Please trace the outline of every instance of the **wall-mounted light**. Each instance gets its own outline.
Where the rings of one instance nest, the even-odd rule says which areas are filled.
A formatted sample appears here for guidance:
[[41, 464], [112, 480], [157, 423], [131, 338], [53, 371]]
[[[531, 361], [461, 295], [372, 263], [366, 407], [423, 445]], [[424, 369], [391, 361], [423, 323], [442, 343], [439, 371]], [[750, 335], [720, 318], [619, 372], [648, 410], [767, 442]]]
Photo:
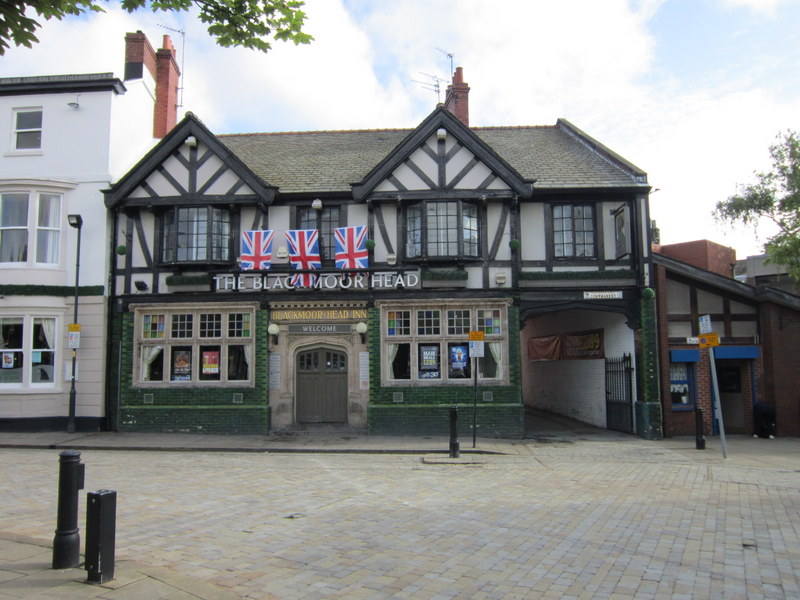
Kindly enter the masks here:
[[148, 285], [145, 281], [141, 280], [135, 280], [134, 283], [135, 287], [137, 291], [143, 292], [148, 290]]
[[356, 324], [356, 331], [360, 336], [361, 343], [364, 344], [366, 343], [366, 336], [368, 329], [368, 324], [362, 321]]
[[280, 258], [284, 259], [288, 257], [288, 250], [286, 246], [279, 246], [276, 252], [276, 258]]
[[495, 276], [495, 280], [496, 284], [501, 286], [505, 284], [507, 279], [507, 276], [505, 272], [497, 272]]
[[74, 110], [76, 110], [80, 108], [79, 100], [80, 94], [77, 94], [75, 100], [71, 102], [70, 101], [67, 105]]
[[279, 326], [275, 323], [271, 323], [268, 327], [268, 332], [271, 336], [273, 345], [278, 345], [279, 341], [279, 337], [278, 335], [280, 330]]
[[317, 198], [313, 200], [311, 205], [312, 209], [317, 210], [321, 210], [323, 205], [321, 199]]
[[387, 257], [387, 262], [390, 266], [394, 266], [397, 262], [397, 258], [396, 254], [388, 254]]

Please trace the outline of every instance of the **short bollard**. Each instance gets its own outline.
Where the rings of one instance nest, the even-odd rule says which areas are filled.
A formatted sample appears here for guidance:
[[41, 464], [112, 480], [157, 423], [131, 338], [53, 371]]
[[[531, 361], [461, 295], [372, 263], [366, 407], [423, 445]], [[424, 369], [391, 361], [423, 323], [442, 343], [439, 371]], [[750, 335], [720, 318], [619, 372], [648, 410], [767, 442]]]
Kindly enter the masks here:
[[116, 494], [115, 490], [100, 490], [87, 493], [86, 547], [85, 552], [85, 567], [88, 573], [88, 582], [93, 583], [104, 583], [114, 579], [115, 548]]
[[706, 447], [706, 441], [704, 436], [703, 425], [703, 412], [700, 406], [695, 406], [696, 434], [696, 449], [700, 450], [704, 450]]
[[80, 462], [80, 451], [66, 450], [60, 453], [57, 517], [57, 526], [53, 543], [53, 550], [52, 569], [59, 569], [73, 568], [79, 566], [80, 560], [80, 537], [78, 525], [78, 490], [83, 489], [84, 481], [85, 465]]
[[459, 458], [460, 454], [460, 447], [458, 437], [457, 423], [458, 413], [457, 407], [451, 407], [449, 410], [450, 432], [450, 441], [449, 445], [450, 451], [450, 458]]

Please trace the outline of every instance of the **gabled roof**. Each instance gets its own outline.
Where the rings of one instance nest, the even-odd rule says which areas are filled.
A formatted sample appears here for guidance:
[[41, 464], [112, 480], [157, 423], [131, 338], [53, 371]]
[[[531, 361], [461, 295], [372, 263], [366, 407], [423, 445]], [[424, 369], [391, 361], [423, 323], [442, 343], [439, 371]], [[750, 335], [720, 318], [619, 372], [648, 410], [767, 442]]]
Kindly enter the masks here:
[[[402, 152], [414, 133], [420, 131], [426, 122], [444, 118], [437, 109], [416, 129], [398, 129], [239, 134], [219, 135], [218, 139], [260, 177], [280, 189], [281, 193], [352, 193], [351, 184], [364, 182], [373, 170], [390, 158], [394, 151]], [[559, 120], [555, 126], [464, 128], [487, 151], [524, 181], [535, 181], [534, 190], [576, 190], [594, 188], [648, 190], [646, 173], [603, 146], [565, 120]]]
[[723, 291], [741, 296], [744, 299], [756, 302], [771, 302], [800, 311], [800, 297], [770, 286], [752, 286], [675, 259], [654, 252], [652, 256], [654, 263], [662, 265], [668, 270], [685, 278], [694, 280], [708, 286], [715, 287]]
[[516, 192], [524, 197], [529, 197], [532, 193], [532, 181], [528, 181], [517, 172], [483, 140], [475, 134], [444, 107], [439, 106], [388, 155], [379, 163], [361, 180], [353, 183], [353, 194], [356, 199], [361, 199], [373, 191], [376, 186], [440, 129], [446, 130], [448, 135], [453, 137], [472, 152]]
[[110, 209], [125, 201], [128, 195], [154, 172], [192, 136], [199, 142], [215, 154], [253, 190], [258, 199], [268, 204], [272, 202], [276, 193], [276, 189], [257, 176], [234, 154], [213, 135], [193, 113], [187, 113], [184, 119], [179, 123], [121, 179], [105, 191], [105, 204]]

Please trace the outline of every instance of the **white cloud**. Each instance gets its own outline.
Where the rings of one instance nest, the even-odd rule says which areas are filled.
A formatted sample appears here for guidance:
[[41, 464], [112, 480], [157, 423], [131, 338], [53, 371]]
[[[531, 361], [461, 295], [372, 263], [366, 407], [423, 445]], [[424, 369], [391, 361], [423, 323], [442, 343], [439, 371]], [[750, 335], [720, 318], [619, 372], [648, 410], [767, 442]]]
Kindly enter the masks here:
[[[11, 49], [0, 64], [0, 76], [112, 71], [122, 75], [125, 31], [143, 30], [157, 47], [163, 34], [170, 33], [184, 65], [184, 110], [192, 110], [216, 133], [288, 130], [413, 127], [435, 107], [436, 95], [414, 80], [432, 82], [424, 73], [448, 79], [450, 66], [446, 52], [454, 53], [454, 66], [463, 66], [470, 93], [471, 125], [550, 125], [562, 116], [649, 173], [650, 184], [661, 191], [652, 196], [652, 216], [658, 220], [664, 243], [704, 238], [735, 246], [741, 255], [759, 251], [752, 235], [718, 227], [710, 214], [715, 204], [735, 191], [736, 184], [747, 182], [753, 170], [769, 168], [767, 149], [778, 131], [798, 127], [800, 101], [797, 90], [764, 77], [762, 65], [780, 59], [788, 74], [799, 67], [789, 52], [779, 57], [760, 53], [748, 64], [710, 64], [708, 71], [719, 75], [693, 87], [661, 62], [651, 25], [664, 5], [663, 0], [563, 0], [504, 0], [490, 3], [483, 0], [409, 0], [377, 3], [370, 0], [309, 0], [307, 29], [316, 39], [309, 47], [277, 42], [270, 53], [220, 48], [209, 38], [204, 25], [191, 15], [140, 11], [131, 15], [112, 7], [105, 14], [46, 23], [35, 49]], [[783, 2], [753, 2], [752, 10], [772, 6], [779, 16]], [[181, 37], [160, 26], [186, 30], [184, 54]], [[725, 0], [728, 6], [744, 4], [744, 0]]]

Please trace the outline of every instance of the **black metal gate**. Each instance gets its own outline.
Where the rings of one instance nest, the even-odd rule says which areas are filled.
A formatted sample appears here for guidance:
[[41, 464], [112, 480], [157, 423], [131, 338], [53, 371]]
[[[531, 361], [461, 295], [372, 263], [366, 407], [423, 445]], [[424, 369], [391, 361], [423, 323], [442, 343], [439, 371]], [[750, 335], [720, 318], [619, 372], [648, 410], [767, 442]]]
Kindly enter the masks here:
[[605, 366], [607, 424], [608, 429], [629, 433], [633, 433], [633, 381], [632, 377], [633, 373], [631, 355], [626, 354], [619, 358], [606, 358]]

